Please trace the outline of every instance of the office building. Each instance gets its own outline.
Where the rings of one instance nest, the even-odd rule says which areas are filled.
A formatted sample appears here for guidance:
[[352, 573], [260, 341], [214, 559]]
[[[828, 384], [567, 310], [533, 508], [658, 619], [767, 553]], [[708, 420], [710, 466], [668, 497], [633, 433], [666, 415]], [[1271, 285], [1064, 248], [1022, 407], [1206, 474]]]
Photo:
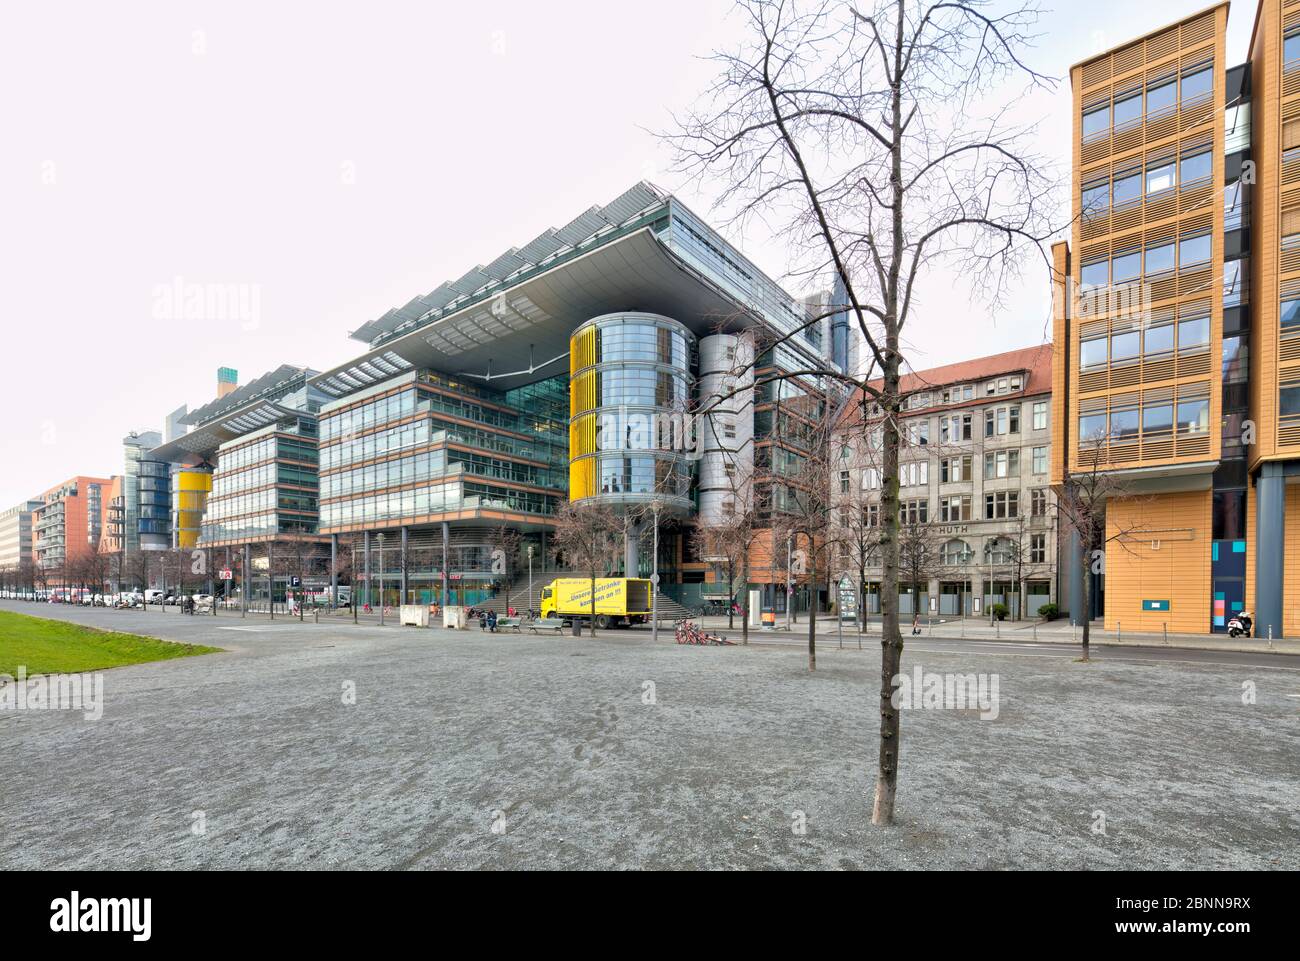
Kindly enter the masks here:
[[1071, 240], [1054, 248], [1056, 278], [1054, 484], [1096, 474], [1107, 479], [1103, 573], [1093, 577], [1093, 609], [1083, 613], [1082, 580], [1071, 575], [1069, 605], [1076, 616], [1104, 616], [1106, 627], [1145, 631], [1222, 632], [1234, 612], [1254, 610], [1259, 633], [1278, 637], [1300, 633], [1300, 611], [1284, 602], [1300, 595], [1300, 366], [1300, 296], [1300, 202], [1300, 108], [1300, 16], [1278, 0], [1258, 6], [1247, 63], [1231, 64], [1226, 51], [1227, 3], [1205, 9], [1073, 67], [1074, 125], [1074, 221]]

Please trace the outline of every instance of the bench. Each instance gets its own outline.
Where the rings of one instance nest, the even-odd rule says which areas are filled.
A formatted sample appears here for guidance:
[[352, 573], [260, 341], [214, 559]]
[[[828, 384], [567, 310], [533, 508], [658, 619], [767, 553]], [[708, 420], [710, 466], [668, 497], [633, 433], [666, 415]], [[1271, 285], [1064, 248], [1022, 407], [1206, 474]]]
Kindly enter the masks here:
[[511, 629], [516, 633], [521, 633], [522, 619], [515, 617], [504, 617], [497, 620], [496, 625], [499, 632], [506, 629]]
[[565, 620], [557, 618], [541, 618], [533, 621], [529, 624], [530, 630], [534, 633], [538, 633], [542, 630], [552, 630], [558, 634], [565, 627]]

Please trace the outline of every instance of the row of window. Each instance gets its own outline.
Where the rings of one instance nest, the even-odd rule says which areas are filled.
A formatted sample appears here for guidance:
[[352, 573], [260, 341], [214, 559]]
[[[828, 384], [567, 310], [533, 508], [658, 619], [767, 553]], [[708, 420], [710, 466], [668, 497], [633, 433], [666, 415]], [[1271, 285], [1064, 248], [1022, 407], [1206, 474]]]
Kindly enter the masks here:
[[1210, 317], [1204, 316], [1184, 319], [1177, 322], [1160, 323], [1140, 330], [1129, 330], [1080, 341], [1080, 369], [1087, 370], [1143, 357], [1163, 357], [1176, 352], [1183, 353], [1207, 348], [1210, 341]]
[[1082, 117], [1082, 137], [1085, 142], [1128, 129], [1147, 119], [1152, 120], [1166, 116], [1180, 104], [1186, 105], [1208, 99], [1213, 93], [1213, 63], [1207, 62], [1184, 71], [1179, 75], [1172, 75], [1147, 82], [1145, 86], [1115, 94], [1110, 100], [1086, 108]]
[[1083, 443], [1097, 442], [1107, 438], [1114, 440], [1135, 440], [1141, 435], [1167, 435], [1176, 427], [1179, 435], [1194, 435], [1208, 433], [1210, 405], [1208, 398], [1191, 398], [1187, 399], [1150, 401], [1141, 405], [1135, 404], [1105, 412], [1082, 414], [1079, 419], [1079, 438]]
[[554, 513], [556, 498], [475, 484], [466, 483], [417, 488], [344, 500], [321, 506], [321, 526], [330, 528], [435, 514], [466, 509], [499, 509], [541, 514]]
[[1138, 202], [1145, 196], [1152, 197], [1168, 192], [1181, 185], [1184, 189], [1205, 184], [1212, 176], [1212, 150], [1198, 147], [1179, 158], [1171, 157], [1147, 162], [1119, 172], [1095, 179], [1083, 185], [1081, 191], [1082, 214], [1085, 218], [1096, 216], [1109, 209], [1121, 209]]
[[1144, 277], [1150, 277], [1178, 270], [1188, 270], [1208, 264], [1212, 255], [1211, 235], [1207, 232], [1181, 237], [1176, 241], [1172, 238], [1151, 243], [1144, 249], [1140, 247], [1115, 254], [1110, 257], [1081, 265], [1080, 288], [1088, 289], [1129, 282]]
[[[1004, 491], [985, 494], [983, 520], [1014, 519], [1020, 516], [1020, 491]], [[940, 523], [954, 523], [974, 520], [972, 513], [972, 495], [966, 494], [939, 498], [939, 513], [937, 519]], [[904, 526], [920, 526], [930, 522], [929, 499], [908, 499], [899, 503], [899, 525]], [[1029, 491], [1030, 517], [1045, 517], [1048, 509], [1048, 492], [1045, 487]], [[872, 503], [863, 507], [863, 521], [865, 526], [874, 528], [880, 525], [880, 504]]]

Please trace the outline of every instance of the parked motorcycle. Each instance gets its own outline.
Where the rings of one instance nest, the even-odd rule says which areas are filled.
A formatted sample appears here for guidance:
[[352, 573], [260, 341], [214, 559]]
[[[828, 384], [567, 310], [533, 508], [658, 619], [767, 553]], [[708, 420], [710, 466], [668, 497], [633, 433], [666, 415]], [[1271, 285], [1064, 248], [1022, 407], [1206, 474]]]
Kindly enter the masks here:
[[1227, 630], [1229, 637], [1234, 638], [1242, 636], [1250, 637], [1253, 626], [1253, 620], [1252, 615], [1248, 612], [1243, 611], [1230, 619], [1227, 626]]

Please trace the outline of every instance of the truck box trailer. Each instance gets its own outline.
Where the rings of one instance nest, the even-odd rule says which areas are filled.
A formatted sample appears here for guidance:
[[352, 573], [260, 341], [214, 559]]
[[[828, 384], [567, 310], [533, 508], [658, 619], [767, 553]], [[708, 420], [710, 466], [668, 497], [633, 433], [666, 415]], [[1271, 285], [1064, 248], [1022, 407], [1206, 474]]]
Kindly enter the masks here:
[[541, 600], [541, 616], [585, 620], [595, 616], [596, 627], [623, 626], [647, 622], [651, 612], [651, 583], [648, 579], [597, 578], [595, 582], [595, 600], [593, 606], [591, 594], [592, 582], [590, 578], [556, 578], [543, 590]]

